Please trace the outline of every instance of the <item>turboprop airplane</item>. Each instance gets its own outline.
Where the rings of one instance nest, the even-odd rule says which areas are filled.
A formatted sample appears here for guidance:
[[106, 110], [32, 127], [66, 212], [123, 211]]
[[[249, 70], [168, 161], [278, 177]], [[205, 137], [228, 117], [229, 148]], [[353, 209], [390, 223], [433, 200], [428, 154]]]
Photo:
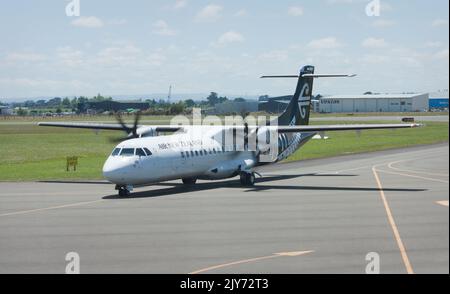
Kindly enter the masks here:
[[124, 130], [128, 136], [115, 147], [103, 166], [103, 176], [114, 185], [120, 197], [129, 195], [135, 185], [150, 184], [179, 179], [186, 185], [194, 185], [198, 179], [217, 180], [239, 176], [242, 186], [251, 186], [255, 184], [256, 173], [255, 168], [262, 165], [277, 163], [288, 157], [318, 133], [338, 131], [412, 128], [421, 126], [417, 124], [376, 124], [354, 125], [309, 125], [311, 97], [314, 78], [337, 77], [352, 77], [356, 75], [315, 75], [313, 66], [303, 66], [298, 75], [272, 76], [265, 76], [261, 78], [298, 78], [296, 90], [285, 111], [274, 120], [262, 125], [213, 125], [177, 125], [161, 126], [139, 125], [139, 114], [135, 118], [134, 125], [130, 128], [118, 116], [119, 124], [69, 123], [56, 123], [40, 122], [40, 126], [79, 128], [99, 130]]

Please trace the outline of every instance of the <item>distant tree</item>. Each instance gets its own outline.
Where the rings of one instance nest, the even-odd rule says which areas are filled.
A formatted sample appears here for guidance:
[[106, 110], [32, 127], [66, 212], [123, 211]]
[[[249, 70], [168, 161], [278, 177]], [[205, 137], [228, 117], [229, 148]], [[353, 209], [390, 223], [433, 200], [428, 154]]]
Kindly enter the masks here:
[[71, 106], [71, 102], [69, 98], [67, 97], [65, 97], [62, 101], [62, 107], [66, 108], [70, 108]]
[[193, 107], [195, 106], [195, 102], [191, 99], [187, 99], [189, 100], [185, 100], [184, 102], [187, 108], [188, 107]]
[[180, 114], [184, 112], [185, 106], [184, 102], [180, 101], [180, 102], [172, 104], [169, 109], [169, 114], [172, 115], [176, 115]]
[[269, 99], [269, 95], [262, 95], [260, 96], [259, 96], [258, 100], [261, 101], [267, 101]]
[[74, 97], [70, 102], [70, 106], [72, 109], [76, 109], [77, 107], [78, 100], [77, 97]]
[[35, 107], [36, 103], [32, 100], [28, 100], [23, 103], [24, 107], [28, 107], [30, 108]]
[[62, 113], [62, 109], [58, 107], [56, 110], [56, 112], [57, 114], [61, 114]]
[[88, 107], [87, 102], [88, 104], [88, 98], [81, 96], [77, 98], [77, 112], [80, 113], [84, 113], [86, 112]]
[[218, 95], [216, 92], [211, 92], [209, 96], [206, 98], [209, 104], [209, 105], [213, 106], [217, 104], [218, 102], [219, 104], [219, 100]]
[[38, 100], [38, 102], [37, 100], [35, 104], [36, 106], [37, 107], [45, 107], [46, 105], [46, 101], [44, 100]]
[[50, 99], [46, 104], [47, 107], [60, 107], [61, 105], [62, 99], [60, 97], [57, 97]]
[[365, 91], [364, 95], [370, 95], [374, 94], [370, 91], [366, 92]]
[[219, 97], [218, 99], [218, 103], [223, 103], [229, 100], [228, 99], [225, 95], [225, 97]]
[[26, 116], [28, 113], [29, 112], [25, 109], [19, 108], [17, 111], [17, 115], [20, 116]]
[[236, 98], [235, 97], [234, 102], [246, 102], [246, 100], [244, 98], [240, 97]]

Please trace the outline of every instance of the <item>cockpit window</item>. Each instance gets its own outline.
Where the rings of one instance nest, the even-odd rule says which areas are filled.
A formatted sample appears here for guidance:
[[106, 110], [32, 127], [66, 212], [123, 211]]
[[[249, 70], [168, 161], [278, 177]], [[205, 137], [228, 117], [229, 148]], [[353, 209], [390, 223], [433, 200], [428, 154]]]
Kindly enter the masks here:
[[152, 154], [152, 152], [147, 148], [143, 148], [145, 151], [147, 155], [147, 156], [151, 156]]
[[115, 156], [119, 155], [121, 149], [119, 148], [115, 148], [112, 153], [112, 154], [110, 155]]
[[120, 154], [122, 156], [133, 156], [134, 154], [134, 148], [123, 148]]
[[147, 156], [143, 149], [139, 148], [137, 148], [136, 151], [136, 155], [139, 156]]

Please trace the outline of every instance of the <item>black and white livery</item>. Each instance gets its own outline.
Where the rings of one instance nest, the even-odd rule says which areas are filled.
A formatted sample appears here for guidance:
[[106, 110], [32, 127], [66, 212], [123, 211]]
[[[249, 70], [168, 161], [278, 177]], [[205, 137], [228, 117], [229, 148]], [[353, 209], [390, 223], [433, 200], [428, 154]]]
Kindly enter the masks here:
[[[40, 126], [84, 128], [99, 130], [125, 130], [128, 136], [115, 147], [103, 166], [103, 174], [106, 179], [115, 184], [120, 196], [127, 196], [135, 185], [148, 184], [180, 179], [187, 185], [194, 185], [197, 179], [216, 180], [239, 176], [242, 185], [250, 186], [255, 184], [256, 175], [255, 168], [261, 165], [273, 164], [287, 158], [318, 133], [334, 131], [413, 128], [421, 125], [415, 124], [376, 124], [354, 125], [309, 125], [311, 99], [314, 79], [328, 77], [351, 77], [355, 75], [315, 75], [313, 66], [303, 66], [298, 75], [278, 76], [265, 76], [261, 78], [297, 78], [298, 82], [294, 95], [286, 109], [277, 119], [277, 124], [268, 123], [262, 126], [243, 125], [239, 126], [176, 125], [160, 126], [138, 125], [138, 116], [133, 127], [129, 127], [119, 120], [119, 124], [65, 123], [39, 123]], [[276, 144], [261, 144], [269, 138], [274, 138]], [[234, 138], [229, 143], [222, 139], [228, 135]], [[238, 143], [237, 137], [244, 137], [243, 144]], [[250, 141], [257, 143], [250, 148]], [[276, 150], [270, 148], [276, 145]]]

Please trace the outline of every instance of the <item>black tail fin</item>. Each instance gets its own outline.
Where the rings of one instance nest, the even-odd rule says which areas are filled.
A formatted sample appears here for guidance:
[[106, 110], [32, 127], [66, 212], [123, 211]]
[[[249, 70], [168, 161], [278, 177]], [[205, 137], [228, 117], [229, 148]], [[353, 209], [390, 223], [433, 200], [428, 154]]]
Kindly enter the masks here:
[[301, 68], [295, 93], [287, 107], [283, 113], [279, 116], [278, 121], [278, 125], [308, 125], [309, 123], [311, 97], [313, 88], [313, 82], [314, 78], [309, 76], [307, 77], [304, 76], [305, 74], [312, 75], [314, 74], [314, 66], [305, 66]]
[[301, 68], [299, 75], [266, 76], [262, 76], [261, 78], [298, 78], [298, 84], [294, 95], [284, 112], [278, 117], [278, 125], [308, 125], [309, 121], [311, 105], [311, 98], [313, 87], [313, 82], [314, 78], [325, 78], [348, 77], [353, 77], [357, 75], [353, 74], [314, 74], [314, 66], [307, 65]]

